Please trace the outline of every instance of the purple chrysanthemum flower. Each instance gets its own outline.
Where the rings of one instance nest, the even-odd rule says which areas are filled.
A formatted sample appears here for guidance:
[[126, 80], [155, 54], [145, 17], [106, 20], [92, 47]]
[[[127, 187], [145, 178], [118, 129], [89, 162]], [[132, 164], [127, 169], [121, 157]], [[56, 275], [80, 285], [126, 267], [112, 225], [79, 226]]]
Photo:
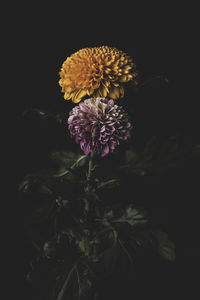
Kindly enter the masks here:
[[112, 99], [100, 98], [93, 98], [87, 99], [83, 102], [73, 108], [68, 119], [68, 127], [72, 136], [74, 136], [77, 143], [80, 143], [80, 147], [84, 152], [87, 156], [91, 152], [102, 155], [102, 157], [113, 151], [119, 145], [121, 141], [124, 141], [130, 138], [130, 132], [132, 128], [131, 124], [128, 120], [128, 116], [125, 112], [121, 106], [116, 105]]

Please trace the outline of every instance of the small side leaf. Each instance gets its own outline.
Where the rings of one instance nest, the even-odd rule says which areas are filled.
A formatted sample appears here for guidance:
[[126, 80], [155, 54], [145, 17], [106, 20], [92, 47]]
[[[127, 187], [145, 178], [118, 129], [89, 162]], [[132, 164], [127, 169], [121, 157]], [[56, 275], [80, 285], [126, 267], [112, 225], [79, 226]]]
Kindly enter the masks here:
[[100, 182], [97, 187], [97, 189], [106, 188], [114, 188], [118, 186], [119, 186], [120, 182], [119, 179], [111, 179], [109, 180]]
[[54, 176], [57, 177], [61, 177], [69, 173], [78, 168], [80, 168], [84, 166], [87, 160], [87, 156], [85, 155], [78, 155], [72, 152], [66, 151], [59, 151], [51, 153], [51, 157], [50, 157], [54, 165], [55, 171]]

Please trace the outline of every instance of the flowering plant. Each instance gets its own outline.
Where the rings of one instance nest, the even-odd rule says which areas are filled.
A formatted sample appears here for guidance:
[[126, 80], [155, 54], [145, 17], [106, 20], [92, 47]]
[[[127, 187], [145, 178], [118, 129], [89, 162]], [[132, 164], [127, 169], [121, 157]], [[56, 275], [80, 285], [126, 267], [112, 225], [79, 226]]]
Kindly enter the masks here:
[[[151, 189], [159, 190], [158, 185], [167, 190], [165, 185], [167, 173], [171, 175], [178, 166], [188, 161], [199, 153], [199, 146], [195, 145], [182, 146], [179, 136], [169, 137], [163, 140], [154, 135], [150, 136], [143, 142], [135, 140], [135, 123], [132, 97], [137, 98], [144, 90], [144, 83], [139, 84], [134, 80], [138, 75], [134, 61], [121, 51], [106, 46], [82, 49], [68, 58], [62, 66], [60, 83], [65, 99], [71, 99], [76, 104], [66, 113], [52, 113], [37, 109], [27, 112], [26, 116], [32, 116], [35, 122], [38, 117], [50, 125], [44, 128], [53, 128], [48, 139], [54, 142], [51, 151], [46, 149], [46, 164], [42, 161], [43, 167], [38, 170], [36, 168], [22, 179], [19, 187], [20, 195], [24, 205], [25, 223], [27, 228], [28, 244], [31, 253], [27, 263], [29, 267], [27, 275], [31, 300], [86, 300], [127, 299], [134, 285], [134, 295], [140, 295], [145, 292], [140, 288], [140, 281], [149, 282], [151, 275], [148, 269], [155, 268], [158, 282], [160, 276], [158, 264], [176, 260], [175, 247], [166, 228], [166, 223], [159, 222], [156, 213], [160, 214], [160, 204], [150, 197], [156, 194]], [[131, 96], [125, 96], [123, 84], [129, 81], [135, 84], [130, 86]], [[83, 99], [86, 95], [91, 98]]]

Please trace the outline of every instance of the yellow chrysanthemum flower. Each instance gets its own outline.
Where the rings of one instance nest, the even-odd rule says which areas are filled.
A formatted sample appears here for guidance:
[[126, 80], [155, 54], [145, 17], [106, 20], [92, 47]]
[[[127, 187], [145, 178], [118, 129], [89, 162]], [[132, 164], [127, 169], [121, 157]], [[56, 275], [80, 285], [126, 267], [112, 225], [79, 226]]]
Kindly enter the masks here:
[[62, 88], [62, 92], [64, 92], [64, 98], [67, 100], [72, 99], [73, 103], [78, 103], [85, 95], [96, 97], [108, 97], [112, 99], [117, 99], [124, 96], [124, 89], [123, 84], [132, 80], [135, 84], [137, 83], [135, 79], [138, 74], [136, 70], [136, 66], [132, 59], [124, 52], [112, 47], [104, 46], [99, 47], [89, 48], [84, 48], [71, 55], [63, 64], [60, 73], [60, 78], [59, 83]]

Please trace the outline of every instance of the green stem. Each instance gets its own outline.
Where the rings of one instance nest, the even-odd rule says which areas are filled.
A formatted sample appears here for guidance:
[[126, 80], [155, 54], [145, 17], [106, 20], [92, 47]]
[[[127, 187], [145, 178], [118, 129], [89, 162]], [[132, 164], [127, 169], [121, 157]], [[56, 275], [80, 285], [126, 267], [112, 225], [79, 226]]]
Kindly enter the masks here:
[[[87, 180], [85, 190], [86, 193], [90, 193], [93, 189], [91, 180], [92, 178], [93, 172], [95, 168], [94, 161], [94, 154], [92, 151], [90, 154], [88, 166], [88, 171], [86, 177], [86, 182]], [[89, 212], [90, 204], [90, 202], [88, 198], [86, 196], [85, 201], [85, 208], [86, 212]]]
[[87, 179], [88, 182], [90, 182], [92, 176], [92, 172], [93, 172], [95, 168], [94, 163], [94, 153], [92, 152], [91, 151], [90, 156], [88, 168]]

